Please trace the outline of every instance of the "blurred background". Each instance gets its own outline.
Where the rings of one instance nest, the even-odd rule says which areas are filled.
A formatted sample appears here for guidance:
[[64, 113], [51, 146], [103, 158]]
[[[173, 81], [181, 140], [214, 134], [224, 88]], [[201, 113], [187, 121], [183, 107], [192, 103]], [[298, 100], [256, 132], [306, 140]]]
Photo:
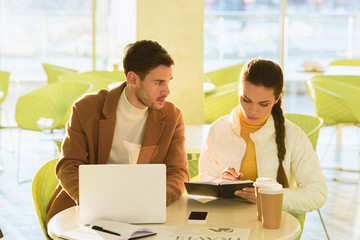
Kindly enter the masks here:
[[[360, 0], [198, 0], [186, 1], [170, 0], [166, 1], [144, 0], [0, 0], [0, 70], [11, 73], [6, 99], [1, 103], [0, 122], [0, 227], [6, 239], [45, 239], [36, 215], [31, 192], [31, 181], [39, 168], [50, 160], [59, 157], [59, 149], [54, 140], [61, 141], [65, 129], [47, 129], [43, 131], [21, 130], [15, 118], [17, 103], [20, 97], [48, 85], [48, 77], [42, 64], [46, 63], [76, 70], [81, 73], [97, 70], [113, 72], [117, 66], [122, 71], [123, 48], [129, 43], [136, 41], [146, 29], [141, 29], [145, 25], [143, 17], [157, 8], [156, 4], [151, 8], [152, 2], [168, 3], [176, 8], [169, 13], [185, 19], [193, 3], [201, 13], [195, 24], [200, 24], [201, 29], [193, 35], [186, 33], [177, 41], [199, 40], [201, 48], [196, 54], [201, 61], [199, 65], [193, 64], [199, 73], [197, 78], [190, 75], [194, 71], [181, 65], [190, 59], [194, 49], [175, 49], [167, 37], [173, 34], [177, 37], [177, 28], [164, 34], [165, 48], [175, 55], [175, 67], [181, 80], [172, 88], [175, 102], [179, 102], [189, 122], [204, 124], [202, 113], [196, 104], [203, 103], [206, 112], [206, 94], [201, 83], [208, 80], [201, 75], [220, 69], [246, 62], [255, 57], [269, 58], [277, 62], [283, 67], [285, 80], [284, 112], [317, 115], [313, 99], [309, 96], [305, 81], [322, 72], [336, 59], [360, 59]], [[360, 239], [359, 222], [360, 217], [358, 184], [360, 179], [359, 126], [343, 127], [341, 147], [337, 144], [335, 127], [322, 127], [319, 136], [317, 150], [329, 188], [328, 202], [321, 208], [331, 239]], [[302, 239], [327, 239], [318, 213], [307, 213]], [[330, 170], [327, 167], [352, 168], [356, 171], [345, 172]], [[167, 21], [159, 12], [160, 24], [154, 27], [161, 29], [161, 21]], [[309, 64], [318, 68], [308, 72], [305, 66]], [[237, 96], [230, 99], [236, 104]], [[190, 76], [186, 80], [181, 72]], [[178, 51], [190, 54], [183, 56]], [[182, 97], [190, 99], [190, 104]], [[340, 178], [346, 181], [333, 181]], [[195, 118], [196, 113], [202, 117]], [[347, 208], [350, 204], [356, 207]]]

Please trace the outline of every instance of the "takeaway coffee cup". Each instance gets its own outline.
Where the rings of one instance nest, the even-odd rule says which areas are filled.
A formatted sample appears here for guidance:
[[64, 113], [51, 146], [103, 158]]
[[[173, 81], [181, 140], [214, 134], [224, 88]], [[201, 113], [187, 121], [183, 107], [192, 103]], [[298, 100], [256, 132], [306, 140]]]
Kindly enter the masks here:
[[283, 195], [284, 189], [283, 191], [282, 185], [278, 184], [276, 185], [270, 185], [261, 187], [259, 190], [261, 206], [262, 216], [262, 223], [264, 228], [269, 229], [276, 229], [280, 228], [281, 223], [282, 209], [283, 199]]
[[254, 181], [255, 193], [257, 200], [256, 199], [257, 211], [257, 217], [259, 221], [262, 221], [261, 208], [260, 196], [258, 193], [259, 188], [266, 185], [273, 184], [278, 184], [276, 180], [272, 178], [269, 178], [264, 177], [260, 178], [257, 178], [255, 182]]

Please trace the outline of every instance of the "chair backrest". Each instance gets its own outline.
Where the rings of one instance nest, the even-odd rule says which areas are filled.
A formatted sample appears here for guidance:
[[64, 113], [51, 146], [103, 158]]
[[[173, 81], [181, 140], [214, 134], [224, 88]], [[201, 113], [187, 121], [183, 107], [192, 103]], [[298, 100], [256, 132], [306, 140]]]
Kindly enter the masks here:
[[100, 70], [98, 71], [92, 71], [83, 73], [81, 74], [88, 75], [93, 75], [108, 78], [113, 79], [113, 81], [117, 82], [121, 82], [126, 81], [126, 77], [124, 72], [119, 70], [110, 71]]
[[[285, 112], [284, 117], [298, 126], [303, 130], [311, 142], [314, 150], [316, 151], [317, 144], [319, 132], [321, 127], [323, 123], [322, 119], [318, 117], [309, 115], [292, 113], [286, 113]], [[296, 238], [296, 240], [300, 240], [303, 230], [303, 229], [306, 213], [302, 213], [304, 214], [293, 214], [294, 218], [295, 216], [299, 222], [301, 227], [301, 231], [300, 235]]]
[[240, 74], [242, 69], [244, 65], [243, 63], [235, 65], [234, 65], [206, 73], [205, 74], [205, 78], [210, 82], [216, 85], [217, 86], [234, 82], [238, 82], [239, 80]]
[[54, 65], [50, 64], [47, 64], [43, 63], [42, 65], [46, 73], [47, 77], [47, 83], [49, 84], [54, 83], [59, 81], [58, 77], [61, 75], [68, 74], [76, 74], [79, 72], [76, 70], [72, 69]]
[[192, 180], [199, 175], [198, 168], [198, 166], [200, 154], [199, 152], [193, 152], [189, 153], [188, 151], [187, 155], [188, 163], [188, 171], [189, 169], [190, 179]]
[[360, 76], [348, 75], [316, 75], [312, 77], [311, 80], [329, 80], [338, 81], [349, 84], [354, 85], [360, 87]]
[[224, 91], [220, 91], [216, 89], [211, 91], [211, 93], [207, 93], [204, 100], [204, 122], [210, 124], [219, 118], [228, 114], [239, 104], [238, 95], [238, 91], [237, 87], [234, 87], [229, 89], [225, 89]]
[[49, 201], [53, 194], [58, 183], [58, 179], [56, 178], [55, 171], [55, 167], [59, 159], [55, 159], [48, 162], [39, 169], [34, 178], [32, 182], [32, 194], [35, 206], [36, 211], [41, 227], [46, 238], [50, 239], [47, 234], [46, 223], [46, 213]]
[[10, 73], [8, 72], [0, 71], [0, 104], [4, 101], [7, 96], [8, 92], [9, 82]]
[[286, 113], [285, 115], [284, 113], [284, 117], [298, 126], [303, 130], [308, 137], [311, 142], [313, 146], [313, 149], [316, 150], [316, 148], [319, 132], [321, 127], [323, 123], [323, 121], [321, 118], [314, 116], [302, 114], [288, 113]]
[[328, 65], [333, 65], [350, 66], [360, 66], [360, 59], [337, 59], [339, 60], [335, 60]]
[[119, 76], [117, 77], [109, 77], [110, 73], [102, 75], [97, 72], [91, 72], [83, 73], [76, 75], [63, 75], [59, 76], [60, 81], [63, 82], [87, 82], [92, 84], [92, 89], [91, 87], [90, 92], [93, 92], [98, 91], [102, 89], [109, 89], [109, 84], [121, 81], [122, 78], [120, 77], [121, 75], [118, 70], [115, 76]]
[[334, 80], [322, 79], [316, 79], [314, 80], [308, 80], [306, 83], [309, 89], [311, 97], [313, 98], [315, 105], [316, 115], [324, 120], [324, 125], [329, 125], [341, 123], [356, 124], [360, 123], [360, 87], [350, 84], [339, 81]]
[[59, 138], [54, 138], [53, 140], [55, 145], [56, 145], [59, 152], [61, 152], [61, 148], [63, 139]]
[[92, 85], [86, 82], [78, 83], [80, 82], [57, 82], [45, 86], [34, 91], [19, 97], [16, 106], [15, 119], [19, 128], [31, 130], [39, 130], [60, 128], [64, 128], [65, 123], [70, 118], [71, 106], [73, 102], [91, 89]]

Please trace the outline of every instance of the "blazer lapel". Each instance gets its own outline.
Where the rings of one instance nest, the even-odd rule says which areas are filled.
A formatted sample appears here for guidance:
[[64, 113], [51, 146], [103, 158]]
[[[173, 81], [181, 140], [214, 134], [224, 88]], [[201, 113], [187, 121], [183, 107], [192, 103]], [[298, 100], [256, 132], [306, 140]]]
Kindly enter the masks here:
[[143, 140], [137, 164], [145, 164], [149, 163], [158, 144], [161, 135], [164, 129], [165, 125], [165, 121], [161, 120], [161, 119], [165, 117], [163, 110], [158, 111], [156, 110], [149, 110], [149, 113], [148, 118], [146, 122], [144, 133]]
[[100, 119], [99, 123], [98, 156], [98, 163], [103, 164], [107, 163], [111, 149], [113, 140], [116, 122], [116, 112], [121, 93], [126, 85], [126, 83], [124, 83], [119, 86], [111, 90], [105, 100], [102, 113], [103, 113], [103, 119]]
[[114, 118], [100, 120], [99, 127], [99, 143], [98, 162], [99, 164], [103, 164], [107, 163], [111, 149], [113, 140], [114, 132], [116, 121], [116, 117], [112, 117]]

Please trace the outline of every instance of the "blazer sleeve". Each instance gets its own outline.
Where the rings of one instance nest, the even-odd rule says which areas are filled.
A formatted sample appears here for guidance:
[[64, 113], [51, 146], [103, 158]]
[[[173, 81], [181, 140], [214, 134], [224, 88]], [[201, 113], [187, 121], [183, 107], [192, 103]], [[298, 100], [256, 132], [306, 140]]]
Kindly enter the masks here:
[[77, 109], [74, 104], [70, 122], [66, 123], [66, 134], [62, 146], [62, 153], [58, 163], [56, 167], [56, 174], [60, 184], [63, 188], [74, 201], [79, 205], [79, 165], [88, 163], [88, 158], [87, 141], [84, 130], [81, 126], [80, 120], [78, 114]]
[[185, 125], [183, 117], [181, 111], [178, 116], [172, 138], [171, 139], [167, 154], [164, 161], [167, 167], [167, 182], [166, 186], [167, 200], [167, 204], [169, 204], [175, 200], [179, 198], [185, 189], [184, 182], [189, 180], [189, 176], [187, 158], [185, 148]]

